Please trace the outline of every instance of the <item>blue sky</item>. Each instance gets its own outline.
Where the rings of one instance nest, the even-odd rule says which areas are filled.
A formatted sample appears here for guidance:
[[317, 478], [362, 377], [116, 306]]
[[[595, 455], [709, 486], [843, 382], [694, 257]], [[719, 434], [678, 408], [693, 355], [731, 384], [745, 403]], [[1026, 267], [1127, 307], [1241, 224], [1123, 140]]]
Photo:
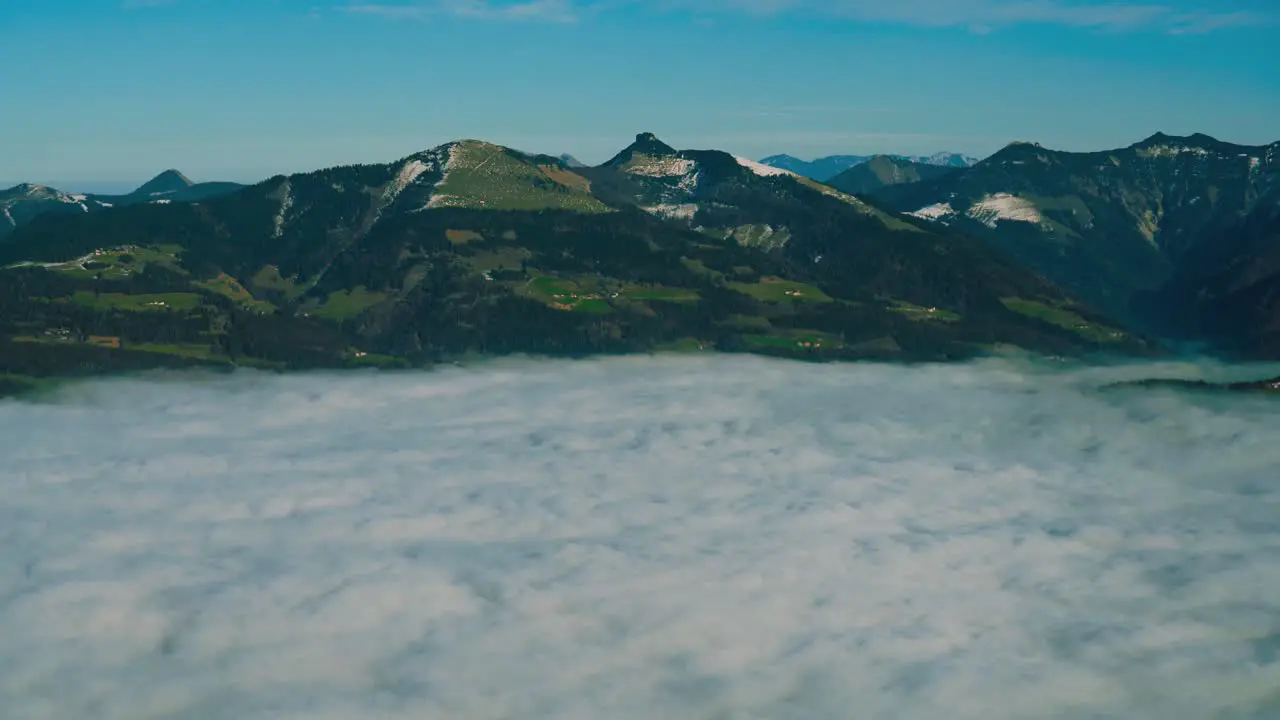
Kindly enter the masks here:
[[1273, 47], [1280, 7], [1272, 0], [1089, 0], [370, 0], [42, 0], [0, 2], [0, 182], [30, 181], [95, 186], [135, 182], [171, 165], [198, 179], [245, 180], [342, 163], [388, 161], [455, 138], [477, 137], [532, 151], [569, 153], [599, 162], [646, 130], [679, 147], [717, 147], [745, 155], [960, 151], [984, 155], [1017, 138], [1067, 150], [1127, 145], [1158, 130], [1176, 134], [1203, 132], [1243, 144], [1280, 140], [1280, 63]]

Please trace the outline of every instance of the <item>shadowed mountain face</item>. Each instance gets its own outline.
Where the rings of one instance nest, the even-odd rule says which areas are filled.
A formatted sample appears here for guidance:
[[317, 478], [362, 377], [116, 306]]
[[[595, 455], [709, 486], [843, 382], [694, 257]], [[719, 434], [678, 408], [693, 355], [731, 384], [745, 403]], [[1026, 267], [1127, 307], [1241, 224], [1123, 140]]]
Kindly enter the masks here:
[[113, 207], [150, 202], [163, 203], [192, 201], [215, 196], [241, 188], [241, 184], [225, 182], [194, 183], [177, 170], [166, 170], [130, 193], [122, 195], [71, 193], [40, 185], [24, 184], [0, 191], [0, 241], [20, 226], [42, 215], [50, 213], [89, 213]]
[[1248, 335], [1272, 323], [1270, 278], [1274, 270], [1274, 221], [1280, 202], [1280, 143], [1268, 146], [1239, 146], [1201, 135], [1175, 137], [1158, 134], [1126, 148], [1094, 153], [1060, 152], [1029, 143], [1014, 143], [970, 169], [912, 184], [883, 187], [872, 192], [894, 209], [983, 238], [1005, 254], [1116, 316], [1176, 334], [1222, 338], [1224, 333], [1248, 347], [1275, 347]]
[[1236, 223], [1208, 234], [1177, 262], [1172, 279], [1157, 291], [1138, 295], [1136, 305], [1143, 314], [1154, 319], [1164, 332], [1194, 339], [1204, 338], [1239, 350], [1250, 357], [1280, 359], [1280, 196], [1273, 183], [1270, 190]]
[[1, 370], [25, 376], [175, 364], [253, 363], [274, 368], [433, 362], [474, 353], [585, 354], [663, 349], [744, 351], [812, 358], [942, 359], [973, 356], [1008, 344], [1059, 355], [1099, 351], [1147, 352], [1147, 343], [1124, 332], [1050, 283], [998, 256], [977, 240], [914, 218], [905, 218], [803, 177], [717, 151], [678, 151], [647, 133], [608, 162], [593, 168], [569, 168], [562, 160], [472, 140], [455, 142], [384, 165], [347, 166], [272, 179], [198, 202], [146, 203], [91, 213], [49, 215], [20, 228], [0, 248], [0, 335], [6, 337]]
[[903, 185], [938, 178], [957, 171], [957, 167], [922, 163], [895, 156], [881, 155], [846, 170], [825, 182], [827, 184], [844, 192], [857, 195], [873, 194], [889, 186]]

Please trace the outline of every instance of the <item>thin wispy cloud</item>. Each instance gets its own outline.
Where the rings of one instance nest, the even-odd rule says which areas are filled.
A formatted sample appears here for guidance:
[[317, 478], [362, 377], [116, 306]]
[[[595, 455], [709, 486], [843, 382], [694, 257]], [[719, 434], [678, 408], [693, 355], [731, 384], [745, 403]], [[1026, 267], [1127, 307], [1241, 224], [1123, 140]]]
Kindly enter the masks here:
[[1252, 26], [1270, 22], [1272, 18], [1252, 11], [1190, 11], [1165, 3], [1099, 2], [1074, 2], [1067, 0], [839, 0], [418, 0], [404, 3], [353, 3], [341, 8], [351, 12], [381, 15], [389, 18], [424, 17], [437, 13], [477, 18], [573, 21], [584, 15], [626, 6], [666, 11], [696, 12], [704, 23], [715, 13], [740, 12], [761, 16], [802, 13], [861, 22], [901, 24], [937, 28], [962, 27], [981, 34], [1008, 27], [1033, 24], [1054, 25], [1113, 32], [1153, 30], [1177, 34], [1203, 33], [1234, 27]]
[[1274, 24], [1275, 18], [1252, 12], [1244, 11], [1223, 13], [1214, 13], [1202, 12], [1178, 14], [1173, 17], [1168, 30], [1174, 34], [1201, 34], [1225, 28], [1257, 26]]
[[354, 2], [339, 8], [343, 12], [376, 16], [392, 19], [426, 19], [432, 16], [441, 15], [490, 20], [533, 21], [565, 23], [574, 22], [578, 19], [578, 8], [572, 0], [519, 0], [514, 2], [501, 0], [431, 0], [426, 2], [394, 3], [374, 3]]
[[987, 32], [997, 28], [1026, 24], [1044, 24], [1113, 31], [1152, 29], [1174, 32], [1200, 32], [1262, 23], [1266, 18], [1256, 13], [1239, 11], [1227, 12], [1198, 11], [1186, 12], [1173, 5], [1157, 3], [1099, 2], [1072, 2], [1065, 0], [896, 0], [889, 2], [877, 0], [698, 0], [696, 5], [679, 0], [654, 0], [664, 7], [696, 7], [703, 11], [713, 8], [768, 15], [790, 12], [813, 12], [859, 21], [904, 24], [928, 27], [966, 27], [978, 32]]
[[0, 402], [0, 639], [0, 708], [11, 718], [404, 719], [892, 718], [898, 720], [1275, 718], [1280, 710], [1280, 419], [1270, 398], [1198, 398], [1165, 391], [1098, 392], [1111, 378], [1204, 372], [1196, 368], [1156, 366], [1065, 371], [993, 361], [961, 366], [818, 365], [716, 356], [499, 363], [422, 374], [172, 377], [86, 383], [38, 404]]

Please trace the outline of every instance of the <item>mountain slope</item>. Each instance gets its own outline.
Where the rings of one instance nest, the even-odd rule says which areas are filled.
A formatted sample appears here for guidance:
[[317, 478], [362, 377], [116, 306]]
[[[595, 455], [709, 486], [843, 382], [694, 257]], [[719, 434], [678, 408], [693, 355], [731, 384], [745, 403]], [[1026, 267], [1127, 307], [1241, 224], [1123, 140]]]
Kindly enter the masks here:
[[[644, 133], [608, 164], [572, 170], [556, 157], [529, 155], [480, 141], [458, 141], [384, 165], [348, 166], [276, 178], [196, 203], [138, 204], [96, 213], [46, 215], [18, 229], [0, 251], [0, 370], [25, 376], [195, 363], [306, 367], [433, 362], [475, 353], [527, 352], [569, 354], [703, 348], [817, 358], [941, 359], [967, 357], [1006, 343], [1050, 353], [1147, 350], [1143, 341], [1121, 332], [1041, 278], [997, 258], [978, 241], [902, 218], [802, 177], [715, 151], [677, 151]], [[664, 212], [662, 203], [694, 206], [688, 214]]]
[[45, 213], [85, 213], [101, 209], [107, 205], [92, 196], [68, 193], [53, 188], [30, 184], [22, 184], [0, 191], [0, 240], [18, 227]]
[[1176, 267], [1172, 279], [1157, 291], [1138, 295], [1137, 306], [1149, 317], [1164, 321], [1161, 329], [1170, 334], [1192, 339], [1208, 339], [1253, 358], [1280, 359], [1280, 184], [1273, 181], [1250, 212], [1234, 226], [1205, 238], [1188, 251]]
[[[1158, 134], [1126, 148], [1092, 153], [1056, 152], [1031, 143], [1014, 143], [968, 170], [914, 184], [883, 188], [875, 194], [892, 208], [987, 239], [993, 246], [1115, 316], [1138, 321], [1131, 301], [1136, 295], [1156, 291], [1170, 281], [1184, 263], [1193, 262], [1198, 244], [1228, 235], [1261, 206], [1275, 203], [1266, 190], [1275, 184], [1278, 170], [1276, 147], [1234, 146], [1203, 135], [1176, 137]], [[1145, 322], [1165, 322], [1177, 318], [1144, 318]]]
[[1054, 297], [1048, 304], [1065, 303], [1090, 316], [1049, 284], [992, 253], [974, 239], [904, 219], [857, 198], [793, 173], [717, 151], [677, 151], [648, 134], [641, 134], [637, 142], [600, 167], [582, 171], [613, 204], [631, 203], [658, 217], [696, 229], [706, 235], [764, 249], [804, 269], [805, 273], [845, 287], [846, 296], [884, 301], [891, 307], [940, 307], [962, 318], [969, 312], [987, 321], [1009, 309], [1006, 299], [1021, 297]]
[[872, 194], [886, 187], [914, 183], [941, 177], [957, 170], [957, 168], [938, 164], [926, 164], [894, 156], [880, 155], [847, 170], [826, 181], [826, 184], [844, 192], [857, 195]]

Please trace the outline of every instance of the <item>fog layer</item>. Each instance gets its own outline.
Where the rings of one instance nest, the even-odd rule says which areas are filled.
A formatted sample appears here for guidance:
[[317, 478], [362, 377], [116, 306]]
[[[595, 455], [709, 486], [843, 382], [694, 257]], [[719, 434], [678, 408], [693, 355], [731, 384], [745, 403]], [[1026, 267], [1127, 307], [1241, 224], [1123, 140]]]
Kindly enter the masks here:
[[1269, 398], [1096, 388], [1110, 378], [1151, 374], [1160, 368], [1048, 370], [996, 361], [960, 366], [809, 365], [746, 358], [714, 357], [511, 363], [418, 374], [114, 380], [71, 386], [46, 402], [0, 402], [0, 715], [31, 720], [496, 718], [588, 720], [1151, 718], [1155, 720], [1280, 717], [1280, 404]]

